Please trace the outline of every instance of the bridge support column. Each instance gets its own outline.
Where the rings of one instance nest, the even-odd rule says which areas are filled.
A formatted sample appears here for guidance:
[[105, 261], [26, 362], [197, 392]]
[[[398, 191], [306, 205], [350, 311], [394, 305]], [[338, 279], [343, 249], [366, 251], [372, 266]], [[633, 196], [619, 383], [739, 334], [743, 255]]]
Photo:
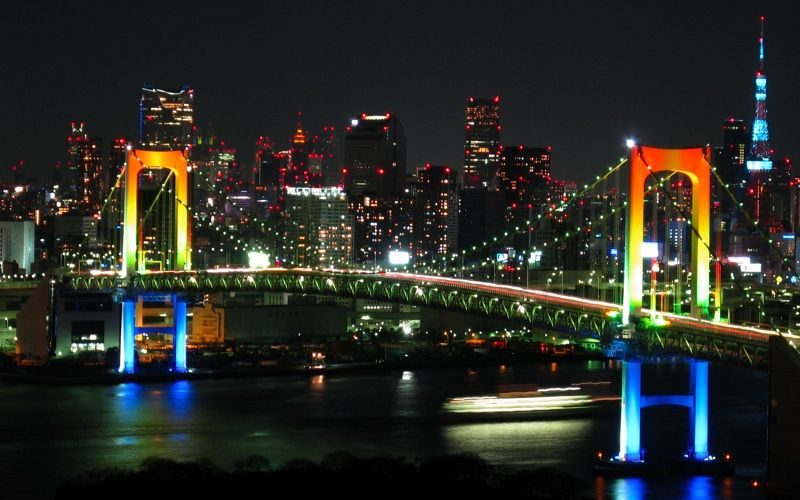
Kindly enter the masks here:
[[703, 460], [709, 456], [708, 443], [708, 362], [691, 359], [690, 364], [690, 388], [693, 401], [693, 405], [690, 409], [691, 419], [690, 423], [693, 434], [693, 443], [694, 459]]
[[620, 434], [620, 446], [619, 459], [629, 461], [637, 461], [641, 460], [640, 449], [641, 380], [641, 364], [637, 361], [624, 361], [622, 371], [622, 388]]
[[174, 334], [173, 343], [175, 367], [175, 371], [184, 373], [187, 369], [186, 358], [186, 334], [187, 312], [187, 305], [186, 298], [176, 295], [172, 295], [173, 311], [173, 322]]
[[708, 361], [689, 359], [690, 381], [689, 394], [642, 396], [641, 391], [641, 362], [637, 360], [623, 361], [620, 433], [620, 451], [618, 457], [621, 460], [634, 462], [643, 460], [640, 441], [641, 423], [641, 409], [652, 406], [669, 405], [685, 406], [689, 411], [690, 423], [690, 441], [692, 445], [689, 458], [696, 460], [704, 460], [709, 456], [708, 437]]
[[136, 301], [130, 298], [127, 298], [122, 301], [120, 348], [120, 365], [118, 371], [121, 373], [133, 373], [135, 370], [135, 349]]

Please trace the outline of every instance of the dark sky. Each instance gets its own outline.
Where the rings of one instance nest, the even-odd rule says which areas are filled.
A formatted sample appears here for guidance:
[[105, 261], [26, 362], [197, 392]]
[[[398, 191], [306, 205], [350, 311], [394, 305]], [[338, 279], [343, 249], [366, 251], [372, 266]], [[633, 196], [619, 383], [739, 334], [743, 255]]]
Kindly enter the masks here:
[[33, 173], [48, 176], [55, 162], [63, 158], [70, 120], [85, 120], [90, 135], [136, 137], [139, 87], [145, 82], [166, 88], [188, 83], [196, 90], [196, 120], [213, 124], [218, 136], [239, 149], [249, 164], [255, 138], [263, 133], [287, 142], [298, 110], [312, 129], [331, 122], [340, 130], [357, 114], [393, 112], [405, 124], [410, 167], [429, 162], [462, 166], [464, 106], [469, 95], [500, 95], [502, 99], [503, 143], [553, 146], [553, 173], [560, 178], [585, 179], [623, 154], [625, 136], [635, 136], [643, 143], [658, 146], [682, 146], [721, 142], [720, 122], [731, 115], [753, 121], [753, 75], [757, 65], [758, 15], [766, 15], [769, 125], [775, 154], [800, 158], [800, 53], [799, 10], [791, 3], [644, 1], [635, 3], [542, 1], [426, 2], [337, 1], [229, 2], [64, 2], [54, 7], [41, 2], [11, 2], [0, 14], [0, 176], [6, 178], [10, 164], [23, 158]]

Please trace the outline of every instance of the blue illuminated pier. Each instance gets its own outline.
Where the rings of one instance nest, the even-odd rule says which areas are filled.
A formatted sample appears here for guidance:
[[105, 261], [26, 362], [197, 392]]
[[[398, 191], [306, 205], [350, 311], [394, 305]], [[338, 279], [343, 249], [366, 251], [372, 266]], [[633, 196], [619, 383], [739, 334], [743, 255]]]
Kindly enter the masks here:
[[709, 458], [708, 441], [708, 362], [689, 358], [690, 380], [689, 394], [642, 396], [641, 391], [641, 360], [623, 361], [622, 396], [620, 430], [620, 446], [619, 459], [628, 462], [642, 462], [644, 458], [641, 452], [640, 440], [641, 422], [641, 409], [652, 406], [667, 405], [685, 406], [689, 409], [690, 423], [690, 441], [694, 446], [688, 453], [688, 458], [701, 461]]
[[[187, 368], [186, 361], [186, 340], [187, 306], [186, 298], [177, 294], [164, 295], [160, 294], [146, 294], [130, 297], [126, 297], [122, 302], [121, 341], [120, 352], [120, 365], [118, 371], [122, 373], [132, 373], [136, 372], [135, 353], [135, 338], [137, 334], [169, 334], [173, 336], [173, 345], [174, 371], [181, 373], [186, 372]], [[162, 301], [167, 297], [172, 305], [172, 325], [160, 326], [144, 326], [138, 323], [136, 311], [142, 301], [146, 302], [151, 300]]]

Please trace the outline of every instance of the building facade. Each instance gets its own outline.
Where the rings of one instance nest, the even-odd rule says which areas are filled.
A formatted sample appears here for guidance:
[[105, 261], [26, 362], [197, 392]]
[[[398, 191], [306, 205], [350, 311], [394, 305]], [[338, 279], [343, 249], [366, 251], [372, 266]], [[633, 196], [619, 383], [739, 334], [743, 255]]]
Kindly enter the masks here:
[[466, 108], [463, 182], [464, 188], [477, 187], [488, 187], [492, 185], [499, 167], [501, 150], [500, 141], [500, 100], [498, 95], [492, 98], [470, 97]]
[[457, 249], [458, 225], [458, 193], [457, 170], [447, 166], [433, 165], [429, 164], [417, 170], [417, 184], [415, 192], [414, 213], [414, 252], [418, 261], [424, 261], [436, 256], [453, 254]]
[[153, 86], [144, 86], [141, 90], [139, 114], [139, 146], [143, 149], [168, 150], [180, 150], [189, 147], [193, 144], [194, 106], [194, 90], [185, 85], [178, 89], [160, 89]]
[[[3, 274], [12, 274], [8, 272], [15, 262], [18, 269], [13, 271], [13, 273], [20, 272], [26, 274], [31, 273], [31, 265], [35, 260], [35, 224], [33, 220], [29, 220], [19, 221], [16, 220], [12, 221], [0, 221], [0, 261], [3, 265]], [[9, 262], [9, 266], [5, 265]]]
[[284, 255], [293, 265], [332, 268], [345, 267], [353, 261], [353, 219], [349, 212], [347, 198], [343, 191], [337, 187], [316, 188], [302, 187], [286, 187], [285, 228], [285, 242]]
[[344, 166], [342, 170], [344, 186], [350, 196], [358, 197], [366, 193], [373, 194], [383, 197], [401, 192], [405, 188], [406, 166], [406, 141], [402, 124], [395, 116], [387, 113], [383, 115], [372, 115], [362, 114], [360, 118], [351, 120], [345, 140], [345, 151]]

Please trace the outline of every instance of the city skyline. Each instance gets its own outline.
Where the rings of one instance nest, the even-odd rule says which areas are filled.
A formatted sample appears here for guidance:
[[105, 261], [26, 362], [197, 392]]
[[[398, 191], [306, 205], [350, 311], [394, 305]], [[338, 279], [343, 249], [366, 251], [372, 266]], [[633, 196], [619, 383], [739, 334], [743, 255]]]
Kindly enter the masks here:
[[[251, 16], [195, 10], [184, 28], [194, 36], [159, 34], [136, 40], [114, 35], [113, 27], [124, 23], [102, 23], [105, 16], [146, 26], [148, 9], [131, 10], [122, 5], [99, 10], [88, 5], [49, 8], [16, 5], [2, 23], [4, 44], [13, 48], [8, 71], [27, 77], [5, 80], [10, 96], [0, 132], [7, 140], [0, 154], [0, 169], [24, 159], [30, 173], [46, 181], [56, 161], [63, 161], [63, 137], [70, 121], [82, 121], [107, 143], [117, 136], [136, 137], [138, 91], [145, 83], [168, 89], [188, 83], [197, 93], [197, 124], [212, 123], [218, 136], [240, 151], [242, 160], [249, 163], [257, 136], [266, 135], [288, 142], [297, 111], [302, 111], [307, 129], [315, 130], [329, 123], [342, 129], [358, 114], [392, 112], [403, 121], [408, 139], [408, 171], [428, 163], [462, 166], [464, 103], [469, 96], [501, 95], [502, 142], [553, 148], [553, 174], [560, 178], [584, 180], [595, 170], [618, 157], [628, 136], [663, 147], [722, 143], [721, 121], [731, 116], [752, 123], [753, 76], [758, 68], [758, 16], [766, 15], [766, 69], [770, 77], [769, 119], [776, 158], [797, 156], [795, 109], [799, 99], [789, 91], [800, 81], [800, 73], [790, 62], [799, 42], [791, 37], [787, 8], [710, 5], [695, 7], [672, 5], [665, 12], [642, 8], [569, 6], [536, 9], [523, 5], [498, 7], [498, 21], [473, 38], [466, 20], [475, 7], [428, 7], [426, 16], [409, 7], [408, 11], [373, 12], [365, 5], [307, 5], [247, 11]], [[252, 19], [276, 18], [286, 21], [258, 31]], [[363, 26], [376, 27], [391, 18], [385, 30], [358, 35]], [[280, 35], [297, 22], [307, 27], [293, 37]], [[638, 21], [660, 15], [658, 28]], [[164, 19], [179, 13], [163, 6]], [[684, 37], [667, 36], [677, 29]]]

